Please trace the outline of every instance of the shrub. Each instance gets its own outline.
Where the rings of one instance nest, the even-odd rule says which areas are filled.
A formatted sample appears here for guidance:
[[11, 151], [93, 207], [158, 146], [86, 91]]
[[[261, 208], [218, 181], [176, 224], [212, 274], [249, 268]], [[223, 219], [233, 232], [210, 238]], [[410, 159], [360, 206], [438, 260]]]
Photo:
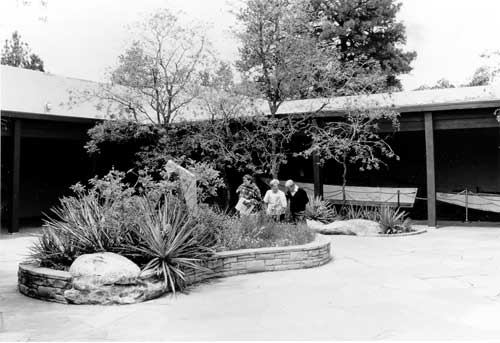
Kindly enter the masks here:
[[268, 216], [263, 211], [258, 213], [240, 218], [227, 216], [224, 220], [224, 225], [221, 226], [221, 230], [219, 238], [218, 250], [230, 250], [267, 247], [297, 245], [309, 243], [314, 239], [315, 235], [305, 224], [293, 225], [295, 224], [277, 222]]
[[38, 263], [42, 266], [55, 269], [64, 270], [69, 267], [79, 253], [75, 252], [73, 245], [68, 241], [66, 236], [58, 233], [52, 229], [44, 227], [38, 240], [34, 242], [32, 246], [29, 249], [29, 256], [28, 261]]
[[399, 209], [395, 209], [388, 206], [381, 207], [380, 214], [380, 220], [379, 222], [382, 228], [382, 234], [392, 234], [404, 232], [408, 232], [412, 231], [411, 224], [411, 220], [407, 217], [407, 213]]
[[53, 215], [44, 220], [44, 226], [40, 239], [32, 247], [30, 253], [30, 259], [38, 262], [42, 265], [62, 269], [67, 268], [77, 257], [83, 254], [108, 251], [128, 255], [127, 250], [124, 246], [129, 238], [132, 229], [138, 220], [143, 219], [141, 209], [138, 203], [143, 197], [153, 204], [158, 204], [165, 194], [175, 193], [176, 184], [163, 180], [156, 182], [145, 172], [140, 174], [136, 185], [131, 186], [124, 181], [126, 174], [112, 169], [108, 174], [101, 178], [90, 179], [88, 188], [80, 184], [73, 185], [74, 196], [61, 198], [59, 205], [52, 209]]
[[221, 210], [217, 208], [212, 207], [205, 204], [201, 204], [198, 209], [194, 215], [197, 221], [202, 224], [208, 229], [211, 240], [214, 242], [214, 245], [218, 246], [222, 245], [223, 235], [231, 230], [235, 225], [237, 218], [233, 216], [229, 215], [229, 213]]
[[356, 206], [350, 205], [348, 206], [344, 206], [341, 210], [342, 217], [347, 220], [354, 219], [364, 219], [379, 222], [380, 218], [380, 206], [366, 206], [364, 205], [360, 206]]
[[137, 202], [139, 210], [142, 214], [141, 219], [136, 221], [133, 227], [132, 238], [126, 248], [133, 252], [130, 256], [141, 264], [144, 276], [153, 276], [158, 277], [168, 283], [172, 291], [182, 290], [186, 285], [185, 273], [186, 269], [206, 269], [199, 264], [215, 251], [212, 247], [214, 243], [210, 238], [208, 229], [188, 214], [185, 204], [173, 196], [165, 196], [163, 203], [158, 208], [146, 198], [142, 198]]
[[97, 191], [93, 190], [87, 193], [80, 192], [74, 197], [65, 197], [60, 200], [60, 205], [52, 210], [56, 217], [50, 217], [44, 221], [44, 226], [40, 239], [31, 249], [31, 258], [38, 261], [42, 266], [55, 267], [61, 269], [68, 266], [79, 256], [83, 254], [108, 251], [118, 253], [122, 252], [124, 243], [130, 230], [131, 225], [136, 219], [138, 214], [134, 204], [135, 198], [130, 198], [124, 202], [117, 198], [104, 198]]
[[306, 211], [305, 215], [307, 219], [319, 221], [320, 222], [326, 224], [330, 223], [334, 221], [339, 217], [335, 207], [329, 202], [318, 197], [309, 198], [309, 202], [306, 207]]

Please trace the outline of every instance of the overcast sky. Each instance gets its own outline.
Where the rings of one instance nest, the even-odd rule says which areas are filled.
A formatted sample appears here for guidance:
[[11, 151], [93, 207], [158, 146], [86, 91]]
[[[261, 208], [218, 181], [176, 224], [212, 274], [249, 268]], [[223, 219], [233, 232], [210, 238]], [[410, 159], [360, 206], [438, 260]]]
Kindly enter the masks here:
[[[185, 12], [184, 21], [202, 21], [210, 26], [208, 35], [222, 59], [233, 61], [237, 58], [237, 42], [229, 31], [236, 21], [230, 11], [238, 6], [239, 2], [226, 0], [0, 0], [0, 37], [2, 41], [16, 29], [21, 33], [23, 40], [27, 41], [34, 52], [40, 55], [45, 63], [47, 71], [56, 74], [98, 81], [104, 80], [104, 71], [116, 63], [116, 58], [126, 47], [128, 40], [127, 26], [135, 22], [148, 13], [163, 7]], [[403, 0], [399, 18], [407, 27], [407, 49], [416, 51], [418, 55], [413, 64], [413, 72], [401, 77], [405, 89], [410, 90], [424, 84], [432, 84], [440, 78], [446, 78], [456, 84], [461, 84], [468, 80], [476, 68], [485, 63], [480, 54], [488, 50], [500, 50], [500, 39], [496, 36], [500, 31], [500, 21], [498, 17], [500, 0]]]

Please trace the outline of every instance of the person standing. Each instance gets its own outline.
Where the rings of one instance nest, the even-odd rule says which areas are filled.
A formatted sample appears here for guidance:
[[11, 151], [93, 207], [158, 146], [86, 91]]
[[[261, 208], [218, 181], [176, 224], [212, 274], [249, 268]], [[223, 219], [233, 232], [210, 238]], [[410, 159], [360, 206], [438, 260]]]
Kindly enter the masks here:
[[289, 208], [292, 222], [296, 222], [303, 221], [305, 216], [305, 212], [306, 206], [309, 201], [308, 196], [304, 189], [300, 188], [299, 186], [295, 184], [293, 180], [288, 180], [285, 184], [288, 190], [287, 192], [287, 196], [289, 203]]
[[270, 185], [271, 189], [267, 191], [265, 195], [263, 200], [266, 205], [266, 213], [271, 217], [276, 220], [282, 220], [287, 207], [287, 201], [285, 193], [279, 189], [279, 180], [275, 179], [270, 181]]
[[239, 200], [235, 208], [242, 215], [250, 215], [253, 211], [258, 209], [261, 202], [261, 196], [260, 191], [256, 185], [255, 185], [253, 177], [247, 174], [243, 178], [243, 183], [237, 188], [236, 192], [239, 196]]

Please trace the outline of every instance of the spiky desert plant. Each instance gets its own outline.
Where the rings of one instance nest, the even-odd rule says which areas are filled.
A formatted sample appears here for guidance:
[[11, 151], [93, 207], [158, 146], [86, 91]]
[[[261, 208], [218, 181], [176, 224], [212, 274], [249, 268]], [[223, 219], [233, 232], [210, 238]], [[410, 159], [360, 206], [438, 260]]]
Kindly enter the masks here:
[[37, 263], [44, 267], [46, 267], [63, 270], [68, 268], [76, 257], [75, 257], [78, 253], [75, 248], [75, 247], [68, 239], [67, 235], [58, 234], [52, 227], [43, 227], [39, 238], [29, 248], [28, 262]]
[[316, 197], [312, 198], [310, 196], [309, 201], [306, 207], [306, 211], [305, 214], [307, 219], [319, 221], [325, 224], [330, 223], [338, 219], [338, 214], [333, 204], [325, 200], [320, 197]]
[[186, 284], [186, 270], [208, 270], [201, 265], [214, 251], [208, 229], [189, 214], [184, 203], [172, 196], [165, 196], [163, 202], [159, 204], [152, 204], [146, 197], [138, 200], [137, 205], [141, 213], [141, 218], [133, 225], [134, 237], [134, 243], [129, 245], [128, 249], [136, 254], [134, 260], [143, 260], [142, 271], [144, 277], [155, 276], [165, 281], [174, 293], [185, 288]]
[[[29, 259], [45, 266], [62, 267], [62, 265], [69, 266], [79, 255], [106, 251], [119, 253], [123, 251], [123, 245], [128, 236], [127, 223], [123, 222], [125, 210], [117, 208], [115, 202], [104, 202], [98, 193], [92, 191], [87, 193], [79, 192], [76, 196], [62, 198], [59, 205], [52, 209], [52, 215], [47, 217], [44, 221], [44, 228], [40, 237], [31, 248]], [[129, 212], [128, 216], [132, 217]]]
[[411, 225], [411, 223], [407, 217], [407, 213], [405, 211], [401, 211], [398, 207], [397, 209], [387, 206], [382, 206], [380, 213], [380, 218], [379, 222], [382, 228], [382, 234], [391, 234], [408, 231]]
[[348, 220], [351, 219], [364, 219], [379, 222], [380, 220], [380, 214], [381, 210], [379, 206], [369, 206], [363, 205], [359, 206], [349, 205], [342, 208], [341, 212], [344, 218]]

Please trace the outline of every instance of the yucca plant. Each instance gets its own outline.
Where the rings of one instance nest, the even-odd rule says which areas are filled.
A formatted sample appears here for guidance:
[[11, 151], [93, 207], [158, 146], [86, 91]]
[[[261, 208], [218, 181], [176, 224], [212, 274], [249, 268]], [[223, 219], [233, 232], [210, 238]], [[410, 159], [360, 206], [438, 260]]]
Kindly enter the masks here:
[[41, 236], [33, 244], [29, 249], [29, 256], [28, 261], [40, 264], [41, 266], [46, 267], [63, 270], [69, 267], [78, 254], [73, 244], [69, 241], [67, 236], [59, 234], [50, 227], [42, 227]]
[[320, 197], [315, 197], [313, 198], [309, 198], [309, 202], [306, 207], [305, 215], [307, 219], [319, 221], [320, 222], [326, 224], [330, 223], [338, 219], [338, 214], [333, 204], [325, 200]]
[[364, 219], [379, 222], [380, 218], [380, 207], [376, 206], [367, 206], [363, 205], [359, 206], [350, 205], [342, 208], [341, 211], [343, 217], [348, 220], [351, 219]]
[[121, 252], [128, 233], [127, 226], [123, 219], [123, 209], [117, 209], [112, 202], [103, 202], [99, 195], [95, 192], [84, 193], [80, 192], [74, 197], [66, 197], [61, 199], [59, 205], [51, 210], [53, 215], [44, 220], [44, 227], [41, 237], [30, 249], [30, 260], [36, 261], [45, 266], [70, 265], [74, 259], [83, 254], [109, 251], [110, 252]]
[[382, 234], [393, 234], [403, 232], [407, 232], [411, 230], [411, 222], [409, 218], [406, 218], [408, 214], [404, 211], [401, 211], [398, 207], [397, 209], [387, 206], [382, 206], [380, 213], [380, 220], [379, 222], [382, 228]]
[[188, 214], [185, 204], [173, 196], [166, 196], [161, 204], [153, 204], [146, 198], [142, 198], [136, 202], [142, 217], [133, 225], [133, 242], [126, 247], [132, 252], [131, 258], [142, 262], [142, 276], [147, 277], [158, 277], [166, 282], [174, 293], [185, 288], [186, 284], [185, 270], [208, 270], [200, 264], [214, 253], [213, 242], [206, 227], [198, 222]]

